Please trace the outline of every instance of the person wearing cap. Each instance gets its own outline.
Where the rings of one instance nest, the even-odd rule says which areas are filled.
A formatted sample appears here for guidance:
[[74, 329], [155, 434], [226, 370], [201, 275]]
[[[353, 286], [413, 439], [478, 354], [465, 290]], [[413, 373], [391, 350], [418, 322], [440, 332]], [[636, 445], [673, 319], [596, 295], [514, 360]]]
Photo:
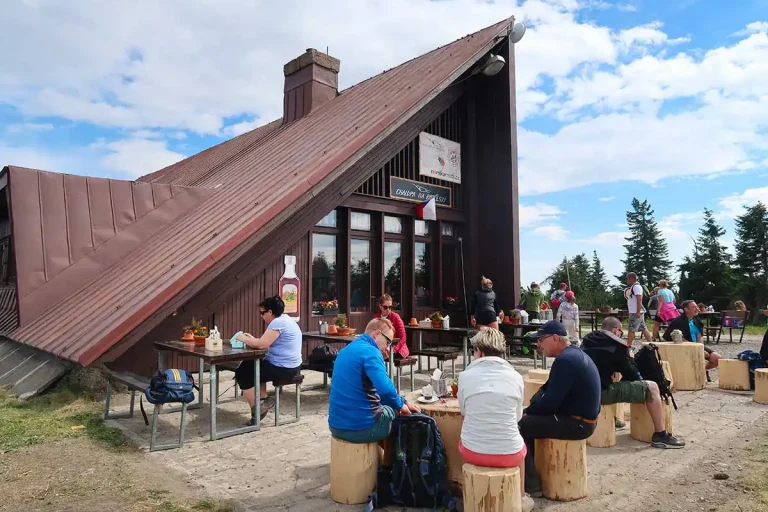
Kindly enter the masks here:
[[575, 295], [573, 291], [567, 291], [564, 295], [564, 300], [560, 302], [555, 318], [565, 325], [567, 331], [571, 342], [578, 344], [580, 336], [579, 335], [579, 309], [575, 299]]
[[522, 294], [521, 301], [523, 308], [528, 314], [530, 320], [538, 320], [539, 316], [539, 312], [542, 304], [546, 301], [545, 297], [541, 291], [539, 286], [536, 282], [532, 282], [529, 289]]
[[546, 323], [536, 332], [528, 336], [537, 340], [537, 348], [547, 357], [554, 357], [548, 380], [532, 398], [528, 407], [519, 423], [519, 428], [527, 448], [525, 471], [526, 475], [526, 490], [532, 497], [541, 496], [541, 482], [534, 465], [535, 439], [540, 438], [571, 440], [587, 439], [595, 430], [597, 418], [600, 412], [601, 392], [600, 376], [594, 362], [579, 348], [570, 344], [565, 326], [557, 320], [551, 320]]
[[[593, 361], [599, 372], [602, 390], [601, 397], [602, 405], [622, 403], [645, 404], [654, 424], [654, 432], [651, 442], [653, 448], [684, 448], [685, 442], [676, 438], [665, 429], [664, 413], [659, 388], [656, 382], [643, 380], [631, 356], [628, 342], [622, 338], [622, 324], [616, 317], [607, 317], [602, 322], [601, 329], [587, 334], [582, 341], [582, 349]], [[623, 378], [618, 382], [613, 382], [614, 373], [620, 373]]]

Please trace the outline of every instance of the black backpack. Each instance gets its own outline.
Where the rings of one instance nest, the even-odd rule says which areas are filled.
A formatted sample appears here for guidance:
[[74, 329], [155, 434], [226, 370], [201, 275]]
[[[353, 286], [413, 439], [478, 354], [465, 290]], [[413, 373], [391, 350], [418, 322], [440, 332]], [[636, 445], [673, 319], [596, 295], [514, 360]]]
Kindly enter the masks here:
[[334, 366], [335, 360], [338, 354], [337, 349], [328, 345], [323, 344], [314, 348], [308, 357], [309, 369], [314, 371], [331, 372]]
[[433, 418], [422, 414], [415, 415], [398, 417], [393, 420], [391, 437], [395, 451], [393, 468], [379, 468], [376, 492], [372, 495], [368, 510], [394, 505], [404, 507], [455, 510], [455, 503], [448, 486], [447, 458], [441, 436]]
[[670, 388], [670, 382], [666, 377], [663, 370], [662, 361], [659, 352], [658, 346], [650, 342], [635, 353], [634, 360], [640, 374], [644, 380], [653, 381], [658, 385], [662, 399], [671, 399], [674, 409], [678, 409]]

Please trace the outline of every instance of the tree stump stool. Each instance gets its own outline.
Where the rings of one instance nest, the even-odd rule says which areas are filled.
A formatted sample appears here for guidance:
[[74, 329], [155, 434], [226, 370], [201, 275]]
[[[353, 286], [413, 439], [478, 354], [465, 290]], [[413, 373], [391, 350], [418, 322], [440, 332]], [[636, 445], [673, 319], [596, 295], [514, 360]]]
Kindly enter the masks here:
[[545, 382], [548, 380], [550, 371], [549, 369], [532, 369], [527, 372], [526, 377], [527, 379]]
[[[626, 414], [628, 410], [625, 403], [612, 404], [615, 406], [615, 416], [616, 420], [618, 420], [622, 422], [626, 421]], [[622, 374], [617, 372], [613, 374], [612, 378], [613, 382], [618, 382], [622, 380]]]
[[520, 475], [520, 468], [494, 468], [477, 466], [465, 463], [463, 467], [463, 503], [465, 512], [522, 512], [522, 499]]
[[586, 440], [587, 446], [600, 448], [616, 446], [616, 430], [615, 426], [616, 410], [616, 406], [621, 404], [602, 405], [596, 428], [593, 434]]
[[692, 391], [704, 389], [706, 385], [706, 377], [704, 353], [704, 347], [702, 343], [698, 343], [684, 342], [680, 343], [664, 342], [656, 342], [660, 355], [663, 361], [668, 361], [676, 390], [685, 391]]
[[548, 499], [558, 501], [572, 501], [587, 497], [587, 457], [586, 440], [572, 441], [552, 439], [535, 439], [535, 466], [542, 482], [542, 489], [544, 496]]
[[[633, 439], [643, 442], [650, 443], [655, 430], [651, 416], [645, 404], [631, 404], [630, 435]], [[663, 400], [662, 404], [665, 428], [669, 433], [673, 433], [672, 405], [670, 400]]]
[[763, 404], [768, 404], [768, 369], [764, 368], [755, 370], [755, 393], [753, 399], [755, 402]]
[[530, 404], [530, 400], [537, 391], [542, 387], [545, 382], [537, 380], [525, 379], [524, 382], [524, 387], [523, 406], [526, 407]]
[[736, 359], [721, 359], [719, 362], [719, 388], [729, 390], [747, 391], [751, 389], [749, 375], [749, 366], [747, 361], [743, 361]]
[[379, 462], [379, 448], [378, 443], [351, 443], [332, 437], [331, 442], [331, 461], [330, 496], [336, 502], [342, 504], [362, 504], [368, 502], [369, 497], [376, 485]]

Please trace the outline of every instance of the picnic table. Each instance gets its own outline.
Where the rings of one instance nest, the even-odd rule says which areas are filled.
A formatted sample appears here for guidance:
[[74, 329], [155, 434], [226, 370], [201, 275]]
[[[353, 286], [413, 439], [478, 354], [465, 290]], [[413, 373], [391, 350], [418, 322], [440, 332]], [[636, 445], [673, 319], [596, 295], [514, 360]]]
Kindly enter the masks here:
[[462, 340], [463, 364], [463, 368], [467, 367], [469, 355], [468, 352], [468, 341], [470, 332], [476, 332], [476, 329], [472, 328], [454, 327], [448, 329], [428, 327], [414, 326], [406, 325], [405, 327], [406, 331], [414, 332], [418, 334], [417, 343], [417, 351], [422, 351], [422, 332], [428, 332], [449, 333], [461, 338]]
[[[218, 385], [217, 365], [228, 363], [239, 363], [245, 361], [254, 361], [254, 381], [258, 387], [260, 380], [260, 361], [266, 356], [267, 350], [246, 348], [242, 349], [234, 349], [225, 341], [221, 351], [209, 351], [203, 346], [196, 345], [192, 342], [170, 341], [155, 341], [154, 346], [158, 353], [158, 371], [164, 371], [164, 360], [166, 352], [174, 352], [184, 356], [198, 357], [201, 381], [205, 362], [209, 364], [210, 368], [209, 380], [210, 404], [210, 437], [211, 441], [260, 430], [260, 400], [257, 400], [252, 412], [255, 421], [253, 426], [240, 427], [220, 432], [217, 428]], [[203, 406], [203, 390], [202, 381], [200, 385], [198, 402], [193, 408], [199, 408]]]
[[[537, 331], [544, 323], [530, 323], [516, 325], [506, 324], [502, 324], [500, 327], [505, 334], [509, 346], [510, 341], [515, 344], [526, 346], [526, 333]], [[538, 352], [537, 343], [535, 341], [528, 344], [533, 353], [534, 364], [534, 368], [536, 368], [538, 364], [538, 355], [541, 355], [542, 363], [542, 368], [547, 369], [547, 364], [546, 357]], [[519, 329], [520, 334], [515, 333], [510, 335], [506, 332], [511, 329], [518, 331]]]

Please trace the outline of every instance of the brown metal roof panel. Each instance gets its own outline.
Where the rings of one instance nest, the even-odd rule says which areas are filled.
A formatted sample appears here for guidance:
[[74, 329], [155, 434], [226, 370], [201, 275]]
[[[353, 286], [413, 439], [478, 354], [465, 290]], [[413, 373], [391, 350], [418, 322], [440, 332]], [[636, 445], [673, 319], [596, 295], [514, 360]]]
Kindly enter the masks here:
[[172, 198], [171, 187], [169, 184], [153, 183], [152, 186], [154, 202], [155, 207], [158, 207], [163, 204], [167, 201]]
[[70, 258], [69, 243], [67, 233], [66, 211], [63, 175], [50, 173], [39, 173], [39, 185], [42, 220], [42, 235], [45, 259], [46, 281], [58, 274], [70, 265]]
[[66, 213], [71, 261], [75, 262], [93, 250], [93, 240], [87, 182], [86, 177], [70, 175], [64, 175], [64, 181], [66, 208]]
[[136, 214], [136, 219], [139, 219], [154, 209], [153, 188], [150, 183], [138, 182], [132, 183], [134, 198], [134, 206]]
[[89, 177], [87, 180], [88, 186], [88, 197], [90, 209], [92, 234], [94, 246], [96, 248], [111, 238], [116, 234], [114, 222], [110, 189], [110, 179]]
[[132, 182], [117, 180], [111, 180], [110, 184], [113, 212], [116, 230], [119, 232], [136, 221], [133, 197], [133, 186]]
[[40, 206], [39, 186], [38, 173], [27, 169], [19, 168], [9, 168], [9, 189], [11, 200], [9, 207], [13, 209], [12, 218], [13, 225], [14, 255], [16, 259], [18, 293], [21, 298], [46, 282], [45, 272], [44, 253], [42, 238], [42, 220]]

